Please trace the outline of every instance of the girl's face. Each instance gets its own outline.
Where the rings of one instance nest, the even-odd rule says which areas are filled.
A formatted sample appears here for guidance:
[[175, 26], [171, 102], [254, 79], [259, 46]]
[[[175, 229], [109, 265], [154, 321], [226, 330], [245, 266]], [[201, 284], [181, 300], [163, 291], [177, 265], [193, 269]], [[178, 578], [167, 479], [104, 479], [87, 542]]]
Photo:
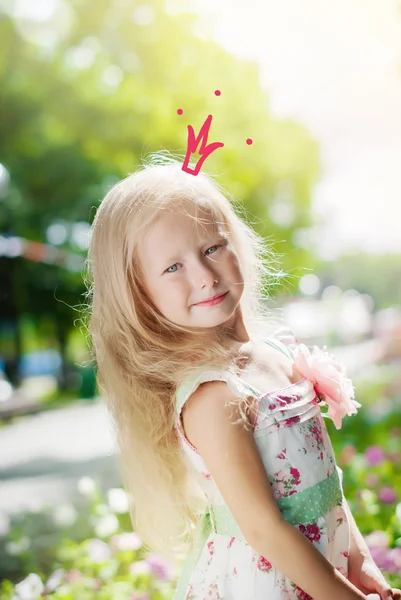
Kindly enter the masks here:
[[[189, 215], [172, 211], [163, 211], [147, 233], [138, 249], [138, 256], [145, 280], [145, 287], [154, 304], [165, 317], [176, 324], [196, 328], [210, 328], [225, 324], [228, 328], [235, 325], [235, 313], [244, 288], [243, 277], [236, 254], [222, 228], [213, 221], [207, 213], [198, 208], [197, 213], [202, 222], [196, 226], [195, 208], [191, 205], [188, 210]], [[227, 293], [223, 301], [214, 305], [196, 305], [214, 296]]]

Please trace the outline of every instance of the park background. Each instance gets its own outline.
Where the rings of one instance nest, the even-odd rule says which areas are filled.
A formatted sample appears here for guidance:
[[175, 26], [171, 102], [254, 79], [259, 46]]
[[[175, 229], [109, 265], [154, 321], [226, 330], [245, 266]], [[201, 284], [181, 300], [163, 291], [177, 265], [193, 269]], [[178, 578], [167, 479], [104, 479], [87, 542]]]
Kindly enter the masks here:
[[305, 344], [327, 345], [346, 365], [362, 407], [357, 415], [346, 419], [340, 431], [327, 424], [344, 477], [345, 494], [376, 561], [392, 584], [401, 588], [401, 234], [401, 8], [397, 2], [306, 0], [228, 2], [213, 0], [0, 0], [0, 539], [1, 598], [19, 600], [46, 594], [53, 598], [156, 600], [170, 597], [179, 567], [146, 552], [130, 527], [126, 501], [116, 466], [113, 442], [103, 401], [96, 393], [95, 374], [81, 311], [85, 300], [82, 274], [91, 224], [99, 202], [111, 185], [136, 168], [148, 153], [162, 149], [185, 154], [188, 123], [198, 131], [208, 114], [213, 114], [210, 140], [225, 143], [204, 165], [242, 203], [252, 224], [273, 246], [288, 277], [270, 300]]

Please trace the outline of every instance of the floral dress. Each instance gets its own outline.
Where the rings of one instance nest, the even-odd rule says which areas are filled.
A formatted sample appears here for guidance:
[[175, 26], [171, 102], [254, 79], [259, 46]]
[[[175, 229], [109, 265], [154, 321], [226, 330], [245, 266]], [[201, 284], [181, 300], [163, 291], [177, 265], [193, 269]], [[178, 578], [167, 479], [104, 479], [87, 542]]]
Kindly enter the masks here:
[[[348, 572], [348, 556], [350, 545], [350, 530], [344, 505], [341, 470], [336, 464], [333, 450], [321, 409], [323, 397], [315, 391], [316, 382], [305, 377], [283, 389], [267, 393], [260, 390], [258, 415], [253, 434], [271, 484], [274, 497], [285, 518], [290, 522], [347, 578]], [[210, 370], [183, 382], [177, 390], [176, 425], [185, 459], [208, 499], [209, 510], [197, 525], [195, 546], [184, 563], [173, 600], [314, 600], [254, 549], [244, 538], [199, 452], [184, 435], [180, 415], [185, 401], [202, 382], [224, 379], [237, 396], [258, 392], [249, 382], [234, 381], [229, 373]], [[288, 338], [276, 336], [262, 339], [293, 359], [294, 354]]]

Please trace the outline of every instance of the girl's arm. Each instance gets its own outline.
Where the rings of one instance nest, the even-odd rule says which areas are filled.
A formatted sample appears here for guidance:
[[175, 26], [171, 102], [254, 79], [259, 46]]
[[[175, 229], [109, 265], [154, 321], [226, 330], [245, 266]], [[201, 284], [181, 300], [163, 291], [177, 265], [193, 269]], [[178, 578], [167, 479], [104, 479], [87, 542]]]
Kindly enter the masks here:
[[241, 423], [232, 423], [240, 417], [237, 406], [232, 412], [228, 404], [236, 398], [224, 382], [208, 382], [199, 386], [187, 401], [182, 412], [183, 429], [187, 438], [198, 451], [242, 532], [244, 537], [251, 547], [315, 600], [366, 600], [365, 594], [343, 576], [299, 530], [284, 519], [273, 495], [271, 485], [251, 430], [247, 430]]
[[304, 591], [316, 600], [366, 600], [366, 595], [357, 587], [340, 573], [306, 537], [295, 527], [285, 521], [276, 522], [275, 528], [272, 527], [268, 535], [253, 539], [251, 544], [255, 550], [263, 556], [268, 558], [279, 570], [283, 572]]

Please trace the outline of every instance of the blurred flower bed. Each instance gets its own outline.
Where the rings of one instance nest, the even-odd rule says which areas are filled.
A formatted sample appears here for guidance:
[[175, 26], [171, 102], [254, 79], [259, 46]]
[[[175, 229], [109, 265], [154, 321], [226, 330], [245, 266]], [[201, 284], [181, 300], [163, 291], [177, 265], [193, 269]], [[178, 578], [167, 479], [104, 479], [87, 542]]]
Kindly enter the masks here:
[[358, 414], [344, 419], [342, 429], [337, 431], [331, 422], [326, 420], [327, 427], [334, 447], [338, 465], [342, 468], [344, 492], [358, 526], [365, 538], [375, 561], [393, 587], [401, 587], [401, 400], [401, 371], [399, 363], [373, 365], [357, 378], [353, 378], [356, 391], [356, 398], [362, 405]]
[[[6, 540], [0, 541], [0, 597], [4, 600], [35, 600], [42, 597], [70, 600], [163, 600], [171, 598], [181, 565], [170, 565], [157, 555], [145, 552], [140, 538], [131, 528], [126, 495], [122, 489], [110, 489], [104, 498], [91, 478], [83, 477], [77, 485], [83, 502], [49, 508], [38, 513], [27, 513], [14, 520]], [[358, 400], [362, 405], [358, 415], [343, 419], [343, 428], [337, 431], [330, 420], [326, 421], [339, 466], [343, 469], [345, 494], [360, 530], [364, 534], [376, 563], [393, 587], [401, 587], [401, 390], [400, 369], [383, 365], [364, 372], [364, 378], [354, 379]]]
[[[174, 580], [178, 575], [177, 566], [173, 568], [157, 555], [144, 551], [141, 539], [131, 528], [128, 512], [128, 501], [124, 490], [117, 488], [108, 490], [107, 497], [103, 497], [96, 484], [90, 477], [82, 477], [77, 484], [83, 499], [79, 507], [69, 504], [50, 507], [38, 513], [26, 513], [13, 523], [6, 542], [0, 549], [0, 599], [5, 600], [33, 600], [42, 597], [87, 600], [96, 598], [102, 600], [163, 600], [171, 597]], [[5, 579], [7, 573], [12, 575], [13, 582], [9, 579]]]

